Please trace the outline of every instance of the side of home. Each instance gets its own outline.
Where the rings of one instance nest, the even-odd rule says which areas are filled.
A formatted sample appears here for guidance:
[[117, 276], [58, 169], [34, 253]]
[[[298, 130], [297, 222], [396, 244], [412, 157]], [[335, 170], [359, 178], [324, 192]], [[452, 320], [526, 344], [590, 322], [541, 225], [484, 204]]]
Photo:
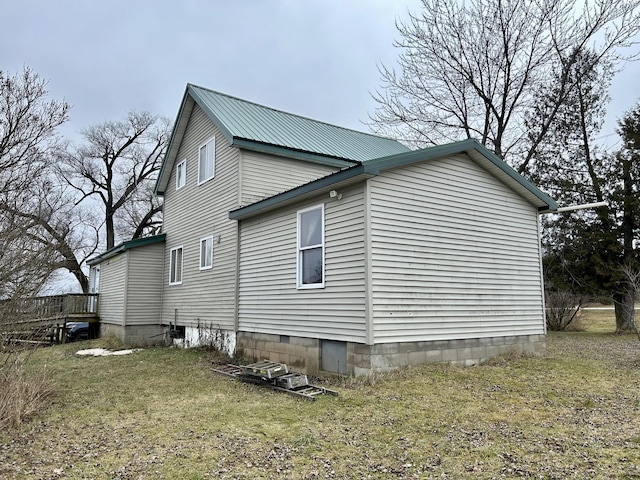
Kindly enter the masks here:
[[[463, 141], [448, 155], [434, 156], [425, 148], [423, 161], [418, 151], [386, 161], [371, 175], [362, 172], [345, 181], [347, 170], [308, 185], [231, 213], [240, 223], [239, 330], [237, 347], [245, 355], [293, 364], [308, 370], [325, 370], [359, 374], [430, 361], [478, 362], [513, 348], [536, 352], [544, 350], [544, 312], [538, 224], [538, 210], [553, 208], [553, 201], [529, 184], [522, 184], [497, 169], [498, 159], [479, 145]], [[322, 282], [316, 285], [301, 285], [301, 237], [305, 235], [304, 214], [316, 210], [321, 216], [323, 266]], [[262, 241], [269, 232], [279, 232], [267, 242]]]

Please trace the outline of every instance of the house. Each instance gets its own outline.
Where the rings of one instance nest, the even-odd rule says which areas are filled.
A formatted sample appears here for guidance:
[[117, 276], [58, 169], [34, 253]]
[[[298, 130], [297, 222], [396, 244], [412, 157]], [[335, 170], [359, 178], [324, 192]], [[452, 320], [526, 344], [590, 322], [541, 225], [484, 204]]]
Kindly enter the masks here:
[[[545, 324], [538, 214], [558, 209], [556, 203], [474, 139], [415, 151], [394, 141], [297, 116], [188, 84], [156, 187], [156, 194], [164, 196], [164, 233], [150, 244], [104, 254], [91, 262], [101, 269], [100, 300], [103, 329], [116, 332], [121, 338], [140, 336], [157, 339], [168, 332], [190, 345], [213, 339], [223, 347], [249, 357], [280, 361], [309, 372], [322, 370], [356, 375], [433, 361], [475, 363], [512, 349], [541, 353], [545, 346]], [[106, 262], [146, 249], [162, 269], [160, 283], [144, 282], [151, 295], [160, 295], [160, 312], [150, 309], [145, 324], [111, 316], [123, 300], [101, 296], [108, 291]], [[124, 278], [126, 299], [132, 282]]]

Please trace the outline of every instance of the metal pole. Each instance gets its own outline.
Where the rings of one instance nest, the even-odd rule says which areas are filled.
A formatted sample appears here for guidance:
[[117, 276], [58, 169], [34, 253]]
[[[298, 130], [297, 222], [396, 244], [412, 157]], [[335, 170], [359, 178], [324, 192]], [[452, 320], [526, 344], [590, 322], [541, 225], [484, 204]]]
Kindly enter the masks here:
[[594, 208], [603, 206], [607, 206], [609, 204], [605, 201], [601, 201], [603, 202], [598, 202], [586, 204], [570, 206], [558, 208], [557, 211], [558, 213], [577, 210], [590, 208]]

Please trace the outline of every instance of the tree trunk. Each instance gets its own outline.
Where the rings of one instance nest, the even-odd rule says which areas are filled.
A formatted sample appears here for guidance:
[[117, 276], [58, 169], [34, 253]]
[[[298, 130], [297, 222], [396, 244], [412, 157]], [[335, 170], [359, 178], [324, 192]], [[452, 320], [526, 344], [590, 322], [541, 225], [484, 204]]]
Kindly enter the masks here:
[[632, 333], [636, 332], [635, 318], [634, 313], [634, 303], [635, 297], [633, 289], [627, 286], [625, 286], [623, 291], [614, 294], [613, 296], [616, 322], [616, 333]]
[[114, 247], [115, 239], [115, 232], [113, 212], [107, 210], [106, 219], [106, 249], [109, 250]]

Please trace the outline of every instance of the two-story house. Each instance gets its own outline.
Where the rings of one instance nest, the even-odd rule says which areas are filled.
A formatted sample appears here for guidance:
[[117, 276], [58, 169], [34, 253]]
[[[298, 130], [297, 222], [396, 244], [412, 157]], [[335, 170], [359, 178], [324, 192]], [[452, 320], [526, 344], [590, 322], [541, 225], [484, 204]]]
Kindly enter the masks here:
[[100, 314], [103, 333], [113, 332], [128, 343], [155, 343], [177, 336], [187, 345], [214, 341], [224, 348], [250, 357], [284, 362], [303, 370], [361, 374], [432, 361], [475, 363], [514, 348], [537, 353], [544, 349], [545, 320], [538, 215], [556, 209], [556, 203], [480, 144], [472, 140], [413, 151], [395, 141], [294, 115], [188, 84], [156, 186], [156, 193], [164, 197], [163, 235], [126, 242], [90, 261], [94, 274], [100, 268]]

